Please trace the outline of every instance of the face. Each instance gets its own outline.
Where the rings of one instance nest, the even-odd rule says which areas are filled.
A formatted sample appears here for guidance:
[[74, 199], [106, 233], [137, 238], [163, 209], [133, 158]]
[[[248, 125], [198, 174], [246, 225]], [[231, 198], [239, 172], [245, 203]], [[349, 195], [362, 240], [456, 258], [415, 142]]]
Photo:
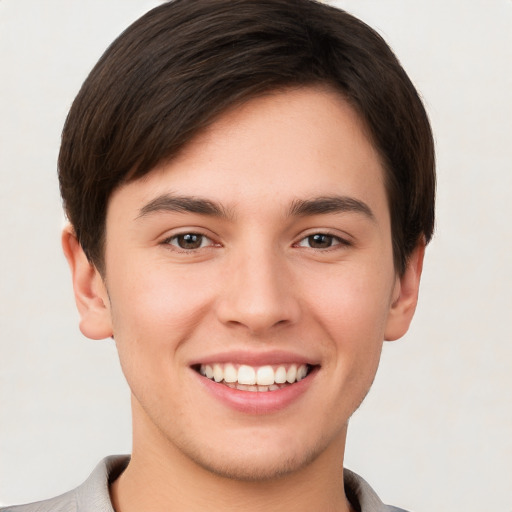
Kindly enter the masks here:
[[355, 112], [338, 94], [325, 89], [305, 88], [257, 98], [226, 114], [188, 145], [176, 159], [162, 165], [143, 178], [120, 187], [110, 199], [106, 223], [105, 278], [97, 289], [103, 311], [82, 315], [82, 332], [92, 337], [114, 335], [123, 369], [133, 394], [134, 454], [141, 444], [161, 453], [174, 454], [211, 472], [242, 479], [262, 479], [299, 470], [315, 460], [343, 449], [347, 422], [368, 391], [377, 368], [383, 340], [403, 335], [412, 315], [404, 315], [399, 303], [406, 294], [393, 266], [390, 220], [381, 163]]

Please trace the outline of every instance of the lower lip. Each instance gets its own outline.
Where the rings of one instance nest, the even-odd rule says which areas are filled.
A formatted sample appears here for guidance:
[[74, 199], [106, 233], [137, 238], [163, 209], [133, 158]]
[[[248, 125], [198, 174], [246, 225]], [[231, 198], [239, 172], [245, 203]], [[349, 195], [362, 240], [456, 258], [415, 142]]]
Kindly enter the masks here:
[[305, 378], [300, 381], [277, 390], [273, 391], [260, 392], [244, 391], [231, 388], [222, 383], [218, 383], [195, 372], [202, 385], [218, 400], [232, 409], [241, 412], [252, 414], [266, 414], [283, 410], [299, 399], [309, 388], [318, 370], [315, 366]]

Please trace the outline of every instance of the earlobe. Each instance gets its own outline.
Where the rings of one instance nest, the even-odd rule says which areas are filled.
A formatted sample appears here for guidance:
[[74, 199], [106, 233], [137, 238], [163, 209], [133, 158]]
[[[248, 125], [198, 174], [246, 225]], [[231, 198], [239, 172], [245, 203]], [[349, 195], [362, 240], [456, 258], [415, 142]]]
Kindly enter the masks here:
[[419, 287], [423, 264], [425, 248], [425, 242], [423, 237], [418, 243], [415, 249], [409, 257], [405, 271], [403, 275], [398, 277], [388, 318], [385, 333], [385, 341], [392, 341], [400, 338], [406, 333], [412, 320], [416, 307], [418, 299]]
[[87, 337], [91, 339], [103, 339], [113, 336], [108, 295], [102, 278], [95, 266], [88, 260], [75, 234], [73, 227], [69, 223], [62, 231], [62, 245], [64, 253], [70, 267], [76, 304], [80, 317], [80, 330]]

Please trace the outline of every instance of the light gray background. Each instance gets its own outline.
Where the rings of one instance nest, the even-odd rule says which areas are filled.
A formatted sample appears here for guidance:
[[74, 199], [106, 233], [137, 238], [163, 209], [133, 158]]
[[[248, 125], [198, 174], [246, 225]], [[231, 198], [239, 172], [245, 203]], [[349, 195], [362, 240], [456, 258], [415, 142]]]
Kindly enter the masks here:
[[[394, 49], [425, 99], [436, 135], [439, 179], [437, 235], [428, 251], [418, 313], [409, 334], [403, 340], [385, 346], [381, 367], [372, 392], [351, 423], [345, 464], [369, 480], [385, 501], [418, 511], [512, 511], [512, 204], [512, 2], [508, 0], [341, 0], [334, 3], [358, 15], [381, 32]], [[130, 451], [129, 393], [120, 371], [113, 343], [88, 341], [78, 331], [68, 271], [60, 250], [59, 233], [63, 222], [56, 178], [56, 162], [61, 128], [71, 102], [90, 68], [117, 34], [142, 13], [160, 2], [147, 0], [0, 0], [0, 327], [0, 504], [35, 500], [60, 493], [80, 483], [103, 455]]]

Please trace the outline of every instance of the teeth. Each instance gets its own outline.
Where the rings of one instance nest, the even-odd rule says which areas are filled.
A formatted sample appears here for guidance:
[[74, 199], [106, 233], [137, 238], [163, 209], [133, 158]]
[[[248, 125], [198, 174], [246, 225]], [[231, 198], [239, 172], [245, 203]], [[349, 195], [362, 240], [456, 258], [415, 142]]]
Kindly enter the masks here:
[[209, 365], [206, 365], [205, 370], [205, 376], [210, 379], [212, 379], [214, 374], [213, 372], [213, 368]]
[[222, 368], [219, 364], [215, 364], [213, 367], [213, 377], [216, 383], [217, 382], [221, 382], [224, 378], [224, 373]]
[[286, 369], [282, 366], [281, 366], [276, 370], [274, 379], [275, 383], [280, 384], [286, 383], [287, 373]]
[[256, 374], [255, 369], [249, 366], [241, 365], [238, 371], [238, 383], [246, 385], [252, 385], [256, 384]]
[[297, 381], [299, 381], [306, 377], [307, 373], [307, 368], [304, 366], [300, 366], [297, 371], [297, 378], [296, 376]]
[[291, 365], [287, 372], [287, 375], [286, 380], [288, 383], [292, 383], [296, 381], [297, 371], [297, 366], [295, 365]]
[[257, 391], [262, 392], [280, 390], [285, 384], [292, 384], [300, 381], [306, 377], [308, 373], [308, 365], [301, 365], [293, 364], [288, 367], [281, 365], [274, 367], [270, 365], [261, 366], [256, 368], [248, 365], [243, 365], [237, 366], [231, 363], [225, 364], [217, 364], [210, 365], [201, 365], [199, 370], [202, 375], [218, 383], [223, 382], [230, 387], [246, 391]]
[[237, 382], [238, 378], [238, 373], [235, 367], [231, 364], [227, 364], [224, 368], [224, 381], [228, 383], [233, 383]]
[[264, 366], [257, 369], [256, 380], [258, 385], [266, 386], [274, 384], [274, 369], [270, 366]]

